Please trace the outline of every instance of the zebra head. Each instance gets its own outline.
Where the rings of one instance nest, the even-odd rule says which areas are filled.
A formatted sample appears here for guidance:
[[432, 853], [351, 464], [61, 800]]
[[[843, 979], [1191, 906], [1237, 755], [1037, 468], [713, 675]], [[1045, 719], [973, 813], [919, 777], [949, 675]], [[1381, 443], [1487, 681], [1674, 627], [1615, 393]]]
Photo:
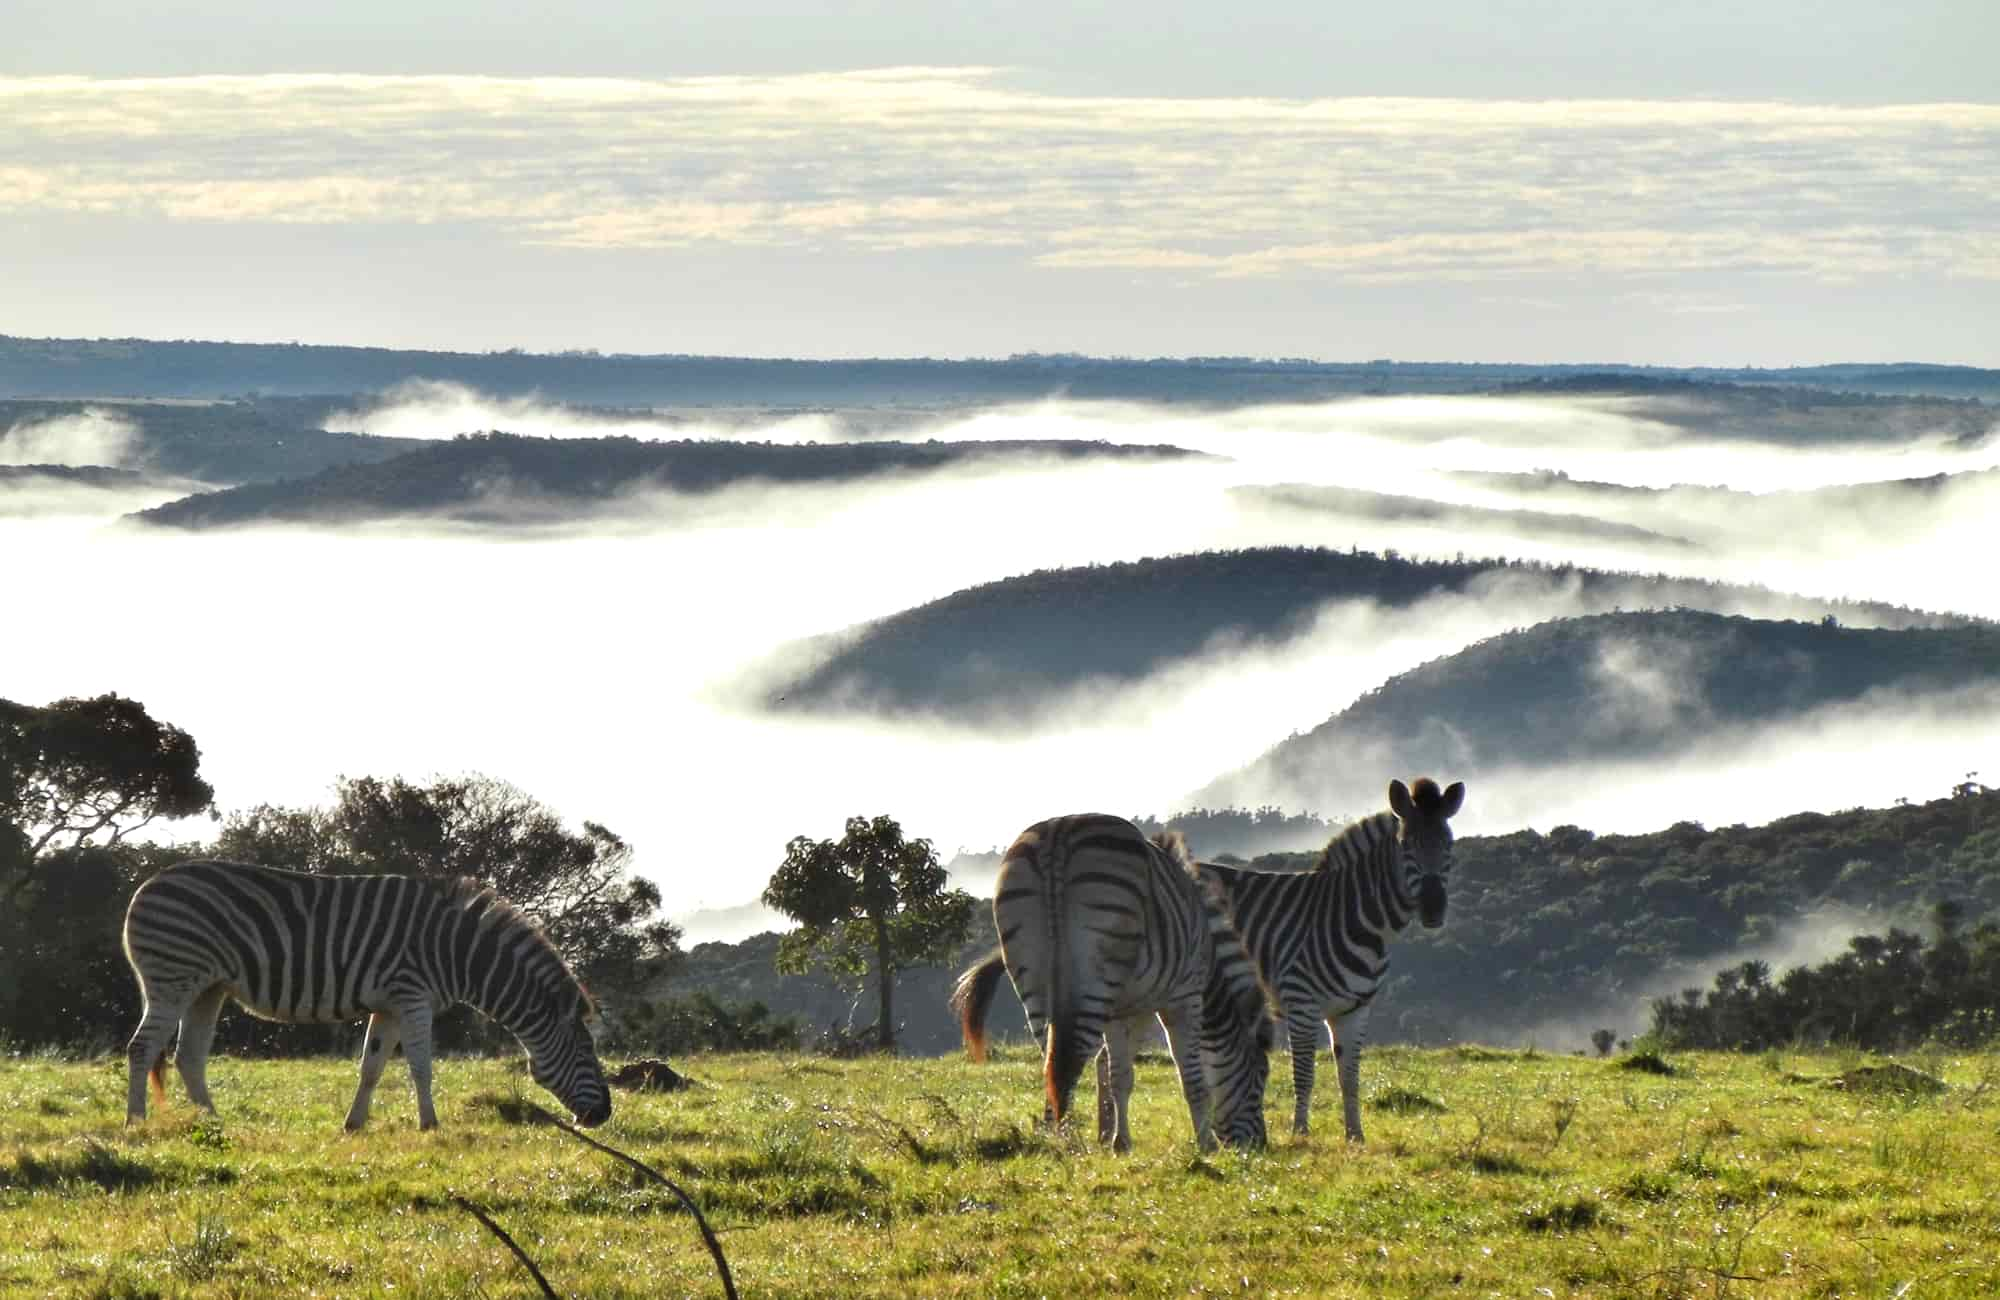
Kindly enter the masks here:
[[1220, 1041], [1203, 1052], [1213, 1093], [1215, 1137], [1224, 1145], [1244, 1149], [1262, 1149], [1268, 1144], [1263, 1101], [1270, 1068], [1269, 1055], [1276, 1043], [1276, 1023], [1261, 1002], [1252, 1010], [1239, 1004], [1229, 1013], [1227, 1023], [1212, 1027]]
[[1443, 925], [1447, 904], [1446, 880], [1453, 863], [1453, 833], [1447, 821], [1461, 808], [1465, 790], [1461, 781], [1441, 791], [1435, 781], [1425, 776], [1407, 788], [1401, 780], [1392, 780], [1388, 789], [1391, 809], [1399, 820], [1398, 846], [1405, 897], [1414, 897], [1421, 922], [1428, 929]]
[[575, 999], [566, 1014], [559, 1016], [549, 1033], [529, 1043], [530, 1073], [535, 1082], [555, 1095], [574, 1114], [580, 1126], [593, 1127], [606, 1122], [612, 1111], [610, 1095], [595, 1043], [600, 1024], [598, 1013], [588, 994], [578, 987]]

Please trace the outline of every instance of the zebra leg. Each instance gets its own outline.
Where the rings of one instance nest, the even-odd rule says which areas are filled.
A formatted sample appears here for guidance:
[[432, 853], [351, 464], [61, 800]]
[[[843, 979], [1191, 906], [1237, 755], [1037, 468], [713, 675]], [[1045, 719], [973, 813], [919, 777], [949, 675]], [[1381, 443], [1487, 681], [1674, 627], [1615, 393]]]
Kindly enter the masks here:
[[1369, 1009], [1367, 1003], [1337, 1018], [1332, 1023], [1346, 1139], [1352, 1142], [1364, 1142], [1360, 1115], [1359, 1092], [1360, 1061], [1365, 1040]]
[[1129, 1123], [1129, 1104], [1134, 1082], [1134, 1035], [1138, 1024], [1134, 1020], [1121, 1018], [1107, 1024], [1104, 1049], [1099, 1058], [1099, 1141], [1110, 1143], [1114, 1151], [1122, 1153], [1131, 1150]]
[[373, 1013], [370, 1017], [364, 1039], [359, 1087], [344, 1126], [349, 1132], [361, 1130], [367, 1120], [373, 1093], [391, 1056], [402, 1037], [401, 1019], [395, 1011]]
[[146, 995], [146, 1003], [141, 1022], [128, 1044], [129, 1079], [127, 1125], [144, 1120], [146, 1112], [149, 1075], [163, 1107], [165, 1103], [164, 1089], [159, 1085], [156, 1069], [164, 1069], [163, 1056], [181, 1018], [179, 1000], [166, 997], [156, 990], [141, 988]]
[[1315, 1076], [1316, 1055], [1327, 1028], [1311, 1011], [1296, 1012], [1287, 1013], [1286, 1023], [1292, 1059], [1295, 1095], [1294, 1132], [1297, 1136], [1309, 1136], [1309, 1111]]
[[225, 988], [219, 984], [205, 991], [190, 1004], [181, 1021], [180, 1043], [176, 1056], [176, 1064], [191, 1101], [211, 1114], [216, 1111], [208, 1089], [205, 1071], [220, 1011], [227, 996]]
[[404, 1031], [404, 1052], [417, 1096], [420, 1130], [430, 1130], [439, 1127], [432, 1096], [432, 1012], [428, 1003], [404, 1009], [402, 1016]]
[[1194, 1126], [1198, 1149], [1203, 1152], [1213, 1151], [1216, 1146], [1209, 1104], [1205, 1065], [1203, 1060], [1199, 1032], [1202, 1008], [1201, 996], [1197, 994], [1190, 998], [1176, 1001], [1159, 1013], [1160, 1022], [1166, 1034], [1170, 1051], [1174, 1058]]

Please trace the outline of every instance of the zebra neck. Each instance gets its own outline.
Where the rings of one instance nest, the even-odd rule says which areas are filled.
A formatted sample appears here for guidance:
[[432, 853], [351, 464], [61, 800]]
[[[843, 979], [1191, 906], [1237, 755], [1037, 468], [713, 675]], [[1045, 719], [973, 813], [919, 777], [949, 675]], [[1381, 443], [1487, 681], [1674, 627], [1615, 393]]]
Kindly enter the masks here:
[[1318, 869], [1341, 899], [1350, 924], [1363, 928], [1381, 940], [1405, 928], [1416, 912], [1416, 899], [1407, 892], [1402, 873], [1397, 821], [1393, 813], [1382, 812], [1358, 822], [1329, 843]]
[[452, 994], [524, 1041], [535, 1037], [559, 1017], [559, 988], [574, 981], [539, 931], [519, 915], [485, 916], [468, 915], [465, 923], [473, 927], [472, 939], [458, 947], [452, 971]]

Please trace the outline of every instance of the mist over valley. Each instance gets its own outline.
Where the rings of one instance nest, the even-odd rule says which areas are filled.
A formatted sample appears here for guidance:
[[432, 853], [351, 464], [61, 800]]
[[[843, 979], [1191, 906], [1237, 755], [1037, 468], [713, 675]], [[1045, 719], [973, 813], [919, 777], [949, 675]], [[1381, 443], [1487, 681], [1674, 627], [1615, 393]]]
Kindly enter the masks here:
[[[1087, 808], [1202, 826], [1208, 855], [1303, 850], [1381, 804], [1387, 779], [1426, 771], [1470, 786], [1458, 830], [1469, 841], [1581, 826], [1598, 835], [1654, 833], [1678, 822], [1720, 827], [1941, 797], [1983, 766], [2000, 716], [2000, 595], [1967, 562], [1992, 551], [1999, 458], [1992, 410], [1977, 400], [1706, 382], [1511, 376], [1475, 392], [1378, 392], [1314, 400], [1079, 400], [1063, 380], [995, 402], [981, 389], [871, 387], [856, 406], [763, 404], [753, 382], [712, 405], [630, 405], [625, 390], [550, 396], [464, 387], [405, 374], [374, 391], [298, 396], [145, 400], [8, 399], [0, 415], [0, 542], [10, 555], [62, 555], [66, 590], [102, 593], [143, 641], [76, 619], [44, 620], [9, 653], [6, 697], [33, 703], [117, 691], [195, 735], [222, 808], [320, 805], [341, 776], [487, 773], [619, 833], [694, 943], [753, 933], [771, 918], [752, 903], [794, 835], [831, 836], [850, 815], [892, 814], [979, 888], [997, 850], [1034, 819]], [[1213, 366], [1147, 367], [1165, 393], [1215, 382]], [[1393, 389], [1403, 367], [1368, 372]]]

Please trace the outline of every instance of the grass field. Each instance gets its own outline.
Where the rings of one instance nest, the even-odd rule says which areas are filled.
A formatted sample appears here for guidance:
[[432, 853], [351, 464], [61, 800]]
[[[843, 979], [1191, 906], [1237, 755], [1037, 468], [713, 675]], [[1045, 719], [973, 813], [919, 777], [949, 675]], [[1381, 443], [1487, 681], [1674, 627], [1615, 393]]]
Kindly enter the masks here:
[[[1427, 1297], [1989, 1297], [2000, 1293], [2000, 1057], [1929, 1055], [1902, 1062], [1947, 1084], [1930, 1093], [1880, 1062], [1836, 1054], [1674, 1057], [1670, 1075], [1580, 1058], [1481, 1049], [1374, 1050], [1365, 1065], [1367, 1145], [1340, 1142], [1337, 1088], [1324, 1061], [1312, 1140], [1291, 1138], [1289, 1069], [1274, 1057], [1271, 1150], [1197, 1157], [1169, 1064], [1142, 1059], [1134, 1105], [1135, 1152], [1119, 1159], [1084, 1140], [1038, 1134], [1039, 1064], [1020, 1048], [981, 1068], [959, 1059], [890, 1061], [759, 1055], [684, 1058], [674, 1064], [700, 1086], [672, 1094], [618, 1094], [616, 1115], [596, 1136], [665, 1172], [703, 1206], [745, 1297], [1187, 1295]], [[449, 1198], [463, 1194], [504, 1225], [565, 1297], [717, 1296], [722, 1288], [692, 1221], [667, 1189], [532, 1118], [528, 1104], [554, 1106], [512, 1061], [446, 1059], [436, 1070], [441, 1128], [419, 1133], [406, 1072], [392, 1066], [365, 1134], [340, 1130], [356, 1071], [350, 1062], [216, 1060], [210, 1067], [220, 1118], [191, 1110], [170, 1074], [172, 1104], [138, 1129], [123, 1126], [124, 1062], [0, 1056], [0, 1295], [512, 1297], [542, 1294], [507, 1249]]]

